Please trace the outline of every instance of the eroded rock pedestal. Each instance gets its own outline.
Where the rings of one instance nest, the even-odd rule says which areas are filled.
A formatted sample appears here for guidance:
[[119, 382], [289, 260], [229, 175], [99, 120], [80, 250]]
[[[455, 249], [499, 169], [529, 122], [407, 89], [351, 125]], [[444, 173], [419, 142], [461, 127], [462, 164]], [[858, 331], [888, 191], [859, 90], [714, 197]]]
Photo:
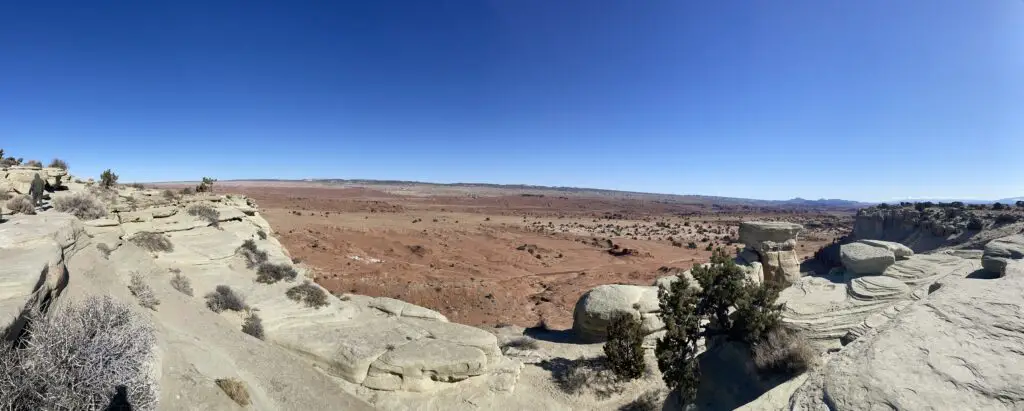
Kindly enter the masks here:
[[[747, 246], [741, 255], [749, 263], [759, 262], [763, 265], [764, 281], [787, 286], [799, 281], [801, 276], [800, 269], [800, 262], [795, 250], [798, 236], [803, 227], [799, 224], [784, 222], [754, 221], [740, 223], [739, 232], [739, 241]], [[755, 256], [757, 261], [751, 261]]]

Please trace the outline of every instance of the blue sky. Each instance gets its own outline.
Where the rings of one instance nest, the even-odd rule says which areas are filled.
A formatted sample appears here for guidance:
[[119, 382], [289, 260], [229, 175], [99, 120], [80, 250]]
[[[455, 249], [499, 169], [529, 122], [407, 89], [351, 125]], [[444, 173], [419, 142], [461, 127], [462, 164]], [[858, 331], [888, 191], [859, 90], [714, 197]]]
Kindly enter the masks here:
[[66, 158], [76, 175], [96, 175], [109, 166], [126, 181], [162, 181], [200, 178], [360, 178], [557, 185], [773, 199], [832, 197], [863, 200], [921, 197], [996, 198], [1024, 195], [1024, 0], [996, 0], [578, 1], [522, 0], [482, 1], [6, 1], [0, 8], [0, 147], [23, 158]]

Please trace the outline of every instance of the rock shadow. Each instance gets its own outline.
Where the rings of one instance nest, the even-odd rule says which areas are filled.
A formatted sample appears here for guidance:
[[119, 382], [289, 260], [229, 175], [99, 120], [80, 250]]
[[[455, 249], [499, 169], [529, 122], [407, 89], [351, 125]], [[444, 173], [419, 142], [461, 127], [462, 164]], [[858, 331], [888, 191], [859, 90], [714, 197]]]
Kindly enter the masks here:
[[539, 340], [563, 344], [574, 344], [581, 345], [592, 344], [587, 342], [579, 340], [572, 329], [560, 330], [550, 330], [542, 326], [538, 326], [536, 327], [527, 328], [523, 331], [523, 335]]
[[986, 280], [1000, 278], [1000, 274], [983, 269], [979, 269], [972, 272], [965, 277], [971, 279], [984, 279]]

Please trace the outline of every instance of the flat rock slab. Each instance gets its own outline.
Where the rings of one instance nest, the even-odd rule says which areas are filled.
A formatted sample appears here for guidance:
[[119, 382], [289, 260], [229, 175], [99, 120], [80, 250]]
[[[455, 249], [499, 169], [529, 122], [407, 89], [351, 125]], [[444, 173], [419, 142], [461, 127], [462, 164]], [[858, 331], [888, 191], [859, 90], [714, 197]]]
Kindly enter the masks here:
[[848, 270], [858, 274], [880, 274], [888, 267], [896, 262], [895, 255], [893, 252], [885, 248], [872, 246], [860, 243], [843, 244], [840, 248], [840, 256], [844, 267]]
[[893, 253], [897, 259], [903, 259], [914, 255], [914, 251], [908, 247], [900, 243], [887, 241], [865, 239], [867, 240], [859, 240], [858, 243], [866, 244], [871, 246], [883, 248], [893, 252]]
[[809, 409], [824, 407], [835, 410], [910, 409], [954, 410], [1017, 409], [1024, 400], [1024, 317], [1019, 314], [1024, 311], [1024, 268], [1014, 263], [1006, 277], [994, 279], [960, 279], [950, 282], [921, 302], [909, 306], [886, 326], [857, 340], [841, 351], [821, 371], [821, 389], [809, 385], [795, 400]]
[[803, 231], [803, 226], [799, 224], [786, 222], [758, 221], [749, 221], [745, 222], [741, 222], [739, 229], [739, 236], [740, 242], [748, 246], [755, 247], [767, 241], [778, 243], [782, 243], [788, 240], [795, 240], [802, 229]]
[[452, 382], [483, 374], [487, 371], [488, 358], [481, 350], [449, 341], [422, 339], [391, 348], [370, 366], [364, 385], [370, 388], [386, 390], [429, 391], [433, 386], [433, 381]]
[[1019, 260], [1024, 258], [1024, 235], [1015, 235], [1001, 238], [991, 241], [985, 246], [982, 261], [983, 268], [991, 272], [1003, 275], [1008, 262], [1011, 260]]

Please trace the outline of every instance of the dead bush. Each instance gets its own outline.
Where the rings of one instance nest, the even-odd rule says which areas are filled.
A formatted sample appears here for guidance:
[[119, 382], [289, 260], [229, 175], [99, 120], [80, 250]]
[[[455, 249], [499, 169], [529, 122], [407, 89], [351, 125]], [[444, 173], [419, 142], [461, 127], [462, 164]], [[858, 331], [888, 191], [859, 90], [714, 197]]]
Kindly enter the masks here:
[[589, 390], [600, 398], [607, 398], [613, 395], [623, 392], [625, 388], [621, 381], [608, 367], [607, 360], [603, 357], [594, 357], [592, 358], [582, 358], [574, 360], [558, 359], [542, 362], [542, 367], [551, 370], [553, 379], [561, 390], [567, 393], [577, 395]]
[[657, 411], [663, 409], [664, 395], [661, 390], [649, 390], [644, 393], [631, 402], [620, 407], [618, 411]]
[[217, 210], [211, 206], [206, 204], [195, 204], [187, 209], [187, 214], [198, 217], [208, 222], [211, 226], [218, 227], [219, 225], [219, 220], [220, 216]]
[[293, 287], [286, 291], [286, 296], [290, 299], [297, 302], [303, 302], [307, 307], [314, 308], [320, 308], [328, 305], [327, 294], [322, 288], [308, 281], [304, 283]]
[[539, 349], [539, 345], [537, 341], [533, 338], [525, 336], [513, 338], [500, 345], [503, 352], [509, 348], [512, 348], [524, 350], [535, 350]]
[[173, 288], [182, 293], [189, 296], [193, 296], [193, 289], [188, 278], [181, 274], [180, 270], [174, 274], [169, 282]]
[[208, 293], [205, 297], [207, 306], [213, 311], [219, 313], [225, 310], [242, 311], [247, 307], [242, 297], [238, 295], [228, 285], [218, 285], [213, 292]]
[[769, 374], [778, 375], [794, 376], [804, 372], [818, 363], [819, 355], [806, 339], [798, 332], [789, 330], [779, 326], [769, 331], [763, 339], [752, 346], [752, 353], [754, 364], [760, 372]]
[[243, 323], [242, 328], [242, 332], [262, 340], [264, 339], [264, 330], [261, 319], [254, 311], [250, 311]]
[[123, 394], [134, 410], [153, 410], [157, 408], [156, 382], [150, 372], [155, 336], [152, 326], [126, 306], [108, 296], [87, 298], [44, 316], [37, 312], [32, 314], [29, 335], [22, 340], [21, 348], [12, 348], [9, 343], [0, 347], [0, 410], [95, 410], [107, 408], [114, 393]]
[[228, 378], [226, 379], [217, 379], [216, 384], [234, 401], [238, 404], [244, 407], [250, 405], [251, 401], [247, 388], [241, 381], [233, 378]]
[[264, 263], [258, 266], [256, 281], [261, 283], [272, 284], [281, 280], [290, 281], [294, 280], [298, 274], [296, 270], [290, 266], [283, 264]]
[[92, 220], [101, 218], [107, 216], [107, 209], [99, 199], [92, 195], [86, 192], [78, 192], [73, 194], [60, 196], [53, 199], [53, 207], [56, 211], [69, 213], [83, 220]]
[[171, 252], [174, 248], [170, 240], [165, 234], [152, 232], [140, 232], [133, 236], [130, 241], [140, 247], [152, 252]]
[[6, 206], [11, 212], [12, 214], [19, 213], [29, 215], [35, 214], [35, 209], [29, 196], [14, 196], [7, 201]]
[[267, 262], [268, 256], [266, 252], [258, 249], [254, 240], [250, 239], [243, 242], [243, 244], [235, 251], [242, 255], [246, 260], [247, 268], [251, 269]]
[[131, 293], [137, 298], [140, 305], [147, 308], [154, 310], [160, 303], [154, 294], [152, 289], [145, 281], [142, 275], [138, 273], [133, 273], [128, 287]]

